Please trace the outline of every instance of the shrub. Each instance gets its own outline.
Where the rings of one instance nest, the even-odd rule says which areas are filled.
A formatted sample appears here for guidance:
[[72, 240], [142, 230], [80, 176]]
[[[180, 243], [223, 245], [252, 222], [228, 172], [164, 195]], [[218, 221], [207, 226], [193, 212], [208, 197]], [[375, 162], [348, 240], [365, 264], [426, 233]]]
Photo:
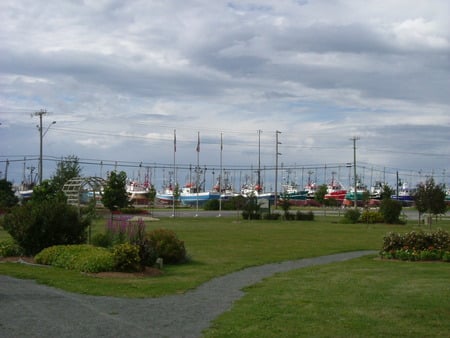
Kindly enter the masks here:
[[165, 229], [157, 229], [147, 234], [146, 237], [151, 247], [153, 247], [155, 251], [156, 256], [163, 258], [164, 263], [181, 263], [186, 261], [186, 252], [184, 242], [178, 239], [174, 231]]
[[301, 211], [297, 211], [297, 212], [295, 216], [296, 220], [300, 220], [313, 221], [314, 219], [314, 213], [311, 211], [306, 212], [308, 213], [302, 213]]
[[279, 219], [281, 215], [278, 213], [264, 213], [262, 216], [264, 220], [277, 220]]
[[91, 244], [95, 246], [107, 248], [111, 247], [113, 244], [113, 237], [111, 233], [107, 232], [108, 233], [98, 233], [93, 236], [91, 240]]
[[382, 214], [384, 221], [385, 222], [389, 224], [398, 224], [402, 223], [400, 220], [400, 216], [402, 209], [402, 205], [400, 202], [387, 198], [388, 199], [383, 199], [380, 205], [380, 213]]
[[348, 223], [354, 223], [352, 224], [358, 223], [359, 220], [361, 215], [360, 211], [357, 209], [353, 209], [353, 208], [347, 210], [344, 215], [344, 221]]
[[89, 219], [81, 219], [76, 208], [61, 200], [44, 200], [40, 202], [33, 201], [22, 206], [14, 207], [9, 214], [5, 215], [3, 225], [5, 229], [24, 250], [25, 254], [29, 255], [33, 255], [45, 248], [53, 245], [74, 244], [84, 243], [86, 240], [86, 230], [89, 224]]
[[203, 209], [206, 210], [214, 211], [215, 210], [219, 210], [219, 204], [220, 204], [219, 200], [213, 199], [214, 200], [209, 200], [204, 204]]
[[384, 220], [383, 215], [379, 212], [366, 209], [362, 212], [360, 220], [362, 221], [360, 222], [371, 224], [378, 223], [382, 223]]
[[1, 241], [0, 244], [0, 257], [22, 256], [24, 253], [23, 249], [12, 239], [6, 239], [8, 240]]
[[88, 272], [93, 273], [107, 271], [113, 271], [115, 266], [114, 261], [113, 254], [107, 249], [84, 244], [85, 245], [62, 245], [49, 247], [43, 250], [35, 256], [35, 261], [40, 264], [50, 265], [63, 268], [84, 272]]
[[128, 272], [139, 271], [140, 266], [139, 246], [128, 243], [123, 243], [125, 244], [121, 244], [115, 245], [112, 249], [113, 258], [114, 260], [115, 270], [119, 271]]

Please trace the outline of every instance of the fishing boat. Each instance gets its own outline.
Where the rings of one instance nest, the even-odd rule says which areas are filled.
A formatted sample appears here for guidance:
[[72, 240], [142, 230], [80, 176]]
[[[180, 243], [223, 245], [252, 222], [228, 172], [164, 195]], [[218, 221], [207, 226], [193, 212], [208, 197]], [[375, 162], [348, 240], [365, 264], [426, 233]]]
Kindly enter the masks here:
[[413, 195], [411, 190], [409, 187], [408, 183], [404, 182], [399, 182], [398, 193], [396, 190], [396, 194], [392, 195], [391, 194], [391, 199], [399, 201], [405, 204], [412, 204], [414, 201]]
[[150, 185], [148, 181], [143, 182], [143, 183], [136, 181], [131, 180], [127, 182], [126, 187], [126, 191], [129, 197], [130, 202], [134, 204], [148, 204], [149, 199], [148, 195], [150, 191]]
[[387, 184], [380, 181], [377, 181], [371, 186], [370, 191], [370, 198], [380, 200], [381, 198], [381, 196], [384, 190], [384, 186]]
[[244, 184], [241, 188], [241, 194], [242, 196], [247, 198], [253, 196], [254, 196], [258, 199], [267, 199], [273, 201], [275, 200], [275, 193], [271, 192], [264, 192], [263, 189], [262, 185], [254, 184]]
[[345, 196], [344, 203], [346, 205], [351, 205], [354, 203], [355, 199], [355, 193], [356, 195], [356, 200], [358, 204], [362, 203], [366, 197], [369, 197], [369, 192], [366, 185], [358, 181], [356, 184], [356, 190], [354, 186], [350, 187]]
[[187, 183], [181, 190], [179, 197], [181, 204], [188, 206], [192, 206], [197, 204], [201, 205], [205, 204], [208, 200], [217, 200], [221, 198], [221, 193], [216, 191], [204, 191], [199, 187], [197, 188], [195, 184], [191, 183]]
[[333, 199], [341, 203], [343, 202], [345, 198], [347, 193], [347, 189], [344, 189], [343, 185], [334, 178], [334, 173], [330, 182], [327, 186], [327, 192], [324, 197], [326, 199]]
[[292, 182], [288, 183], [282, 184], [282, 191], [280, 195], [280, 201], [287, 200], [293, 205], [304, 205], [308, 197], [307, 195], [307, 191], [305, 190], [300, 190], [299, 191], [298, 186], [295, 182]]

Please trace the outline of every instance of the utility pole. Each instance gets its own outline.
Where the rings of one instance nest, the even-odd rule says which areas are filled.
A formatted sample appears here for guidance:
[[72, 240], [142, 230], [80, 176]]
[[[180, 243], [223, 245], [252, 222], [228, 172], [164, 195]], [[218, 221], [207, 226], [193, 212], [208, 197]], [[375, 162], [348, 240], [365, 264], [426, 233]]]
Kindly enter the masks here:
[[34, 116], [39, 116], [40, 124], [36, 127], [38, 127], [40, 138], [40, 144], [39, 163], [38, 169], [39, 175], [39, 184], [42, 184], [43, 173], [43, 138], [42, 119], [43, 115], [47, 115], [47, 111], [42, 109], [38, 112], [34, 112]]
[[282, 154], [278, 152], [278, 145], [282, 143], [278, 141], [278, 137], [280, 133], [281, 135], [281, 131], [276, 130], [276, 159], [275, 178], [275, 195], [274, 200], [275, 208], [277, 208], [278, 192], [277, 193], [278, 175], [278, 156]]
[[350, 140], [354, 141], [353, 142], [354, 164], [353, 162], [354, 172], [354, 207], [356, 210], [357, 206], [357, 186], [356, 161], [356, 141], [360, 139], [360, 138], [355, 136], [350, 139]]
[[260, 138], [262, 130], [257, 130], [258, 136], [258, 162], [257, 181], [257, 188], [256, 186], [257, 193], [259, 193], [261, 189], [261, 169], [260, 167], [261, 163], [260, 144]]
[[40, 144], [39, 165], [38, 169], [39, 173], [39, 184], [42, 184], [43, 176], [43, 138], [47, 132], [51, 125], [56, 123], [56, 121], [53, 121], [48, 127], [44, 133], [43, 130], [42, 117], [47, 114], [47, 111], [43, 109], [42, 108], [39, 112], [35, 112], [32, 116], [39, 116], [39, 125], [37, 125], [38, 131], [39, 129], [40, 140]]

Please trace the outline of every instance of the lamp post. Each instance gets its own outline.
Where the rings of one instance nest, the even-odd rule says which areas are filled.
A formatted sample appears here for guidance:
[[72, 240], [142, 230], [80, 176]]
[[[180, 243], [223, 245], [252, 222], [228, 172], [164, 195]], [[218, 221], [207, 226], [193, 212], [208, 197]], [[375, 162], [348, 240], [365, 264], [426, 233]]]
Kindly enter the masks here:
[[56, 121], [54, 121], [49, 125], [45, 131], [46, 132], [43, 132], [42, 119], [43, 115], [44, 115], [48, 114], [46, 110], [40, 110], [39, 112], [35, 112], [33, 116], [39, 116], [39, 125], [37, 125], [38, 131], [39, 129], [40, 140], [40, 144], [39, 165], [39, 169], [38, 167], [39, 173], [39, 184], [42, 184], [43, 176], [43, 138], [46, 134], [51, 126], [52, 125], [56, 123]]

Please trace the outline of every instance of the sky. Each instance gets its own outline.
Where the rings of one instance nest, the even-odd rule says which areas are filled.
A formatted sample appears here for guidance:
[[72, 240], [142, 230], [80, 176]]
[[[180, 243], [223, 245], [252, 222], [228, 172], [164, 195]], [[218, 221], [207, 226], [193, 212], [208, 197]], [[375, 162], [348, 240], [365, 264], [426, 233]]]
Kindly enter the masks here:
[[308, 176], [321, 183], [336, 175], [345, 185], [351, 172], [348, 163], [354, 163], [354, 144], [358, 174], [367, 183], [381, 179], [393, 181], [398, 171], [405, 181], [416, 182], [433, 175], [436, 181], [448, 184], [450, 175], [450, 4], [448, 0], [413, 1], [409, 0], [362, 1], [350, 0], [175, 1], [67, 0], [2, 0], [0, 4], [0, 174], [17, 184], [37, 166], [40, 152], [39, 117], [36, 113], [45, 110], [42, 116], [44, 179], [54, 174], [57, 161], [72, 155], [79, 157], [84, 175], [104, 176], [108, 170], [125, 170], [130, 178], [140, 178], [149, 171], [156, 186], [160, 187], [176, 163], [178, 182], [189, 180], [187, 168], [198, 165], [204, 169], [205, 180], [213, 182], [221, 168], [232, 173], [234, 181], [254, 180], [255, 170], [262, 167], [267, 186], [273, 186], [276, 167], [279, 182], [288, 178], [302, 185]]

